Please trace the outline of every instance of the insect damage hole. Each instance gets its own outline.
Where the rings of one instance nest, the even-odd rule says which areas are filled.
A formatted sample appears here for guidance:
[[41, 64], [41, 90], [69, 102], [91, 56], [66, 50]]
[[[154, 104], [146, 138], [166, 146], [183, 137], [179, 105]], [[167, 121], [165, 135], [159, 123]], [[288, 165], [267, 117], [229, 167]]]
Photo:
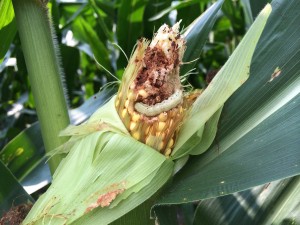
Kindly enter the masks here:
[[135, 104], [135, 110], [142, 114], [146, 115], [147, 116], [155, 116], [163, 112], [169, 111], [171, 109], [175, 107], [182, 102], [183, 94], [181, 90], [177, 90], [167, 99], [166, 99], [159, 103], [157, 103], [154, 105], [149, 105], [139, 102]]

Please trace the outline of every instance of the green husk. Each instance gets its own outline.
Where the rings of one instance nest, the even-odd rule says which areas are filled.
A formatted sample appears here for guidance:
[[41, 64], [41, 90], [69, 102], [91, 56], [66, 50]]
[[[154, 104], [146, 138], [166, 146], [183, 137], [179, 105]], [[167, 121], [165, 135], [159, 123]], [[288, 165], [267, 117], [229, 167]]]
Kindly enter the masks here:
[[[213, 114], [219, 110], [226, 101], [249, 77], [251, 60], [257, 43], [269, 16], [272, 10], [271, 6], [269, 3], [262, 11], [257, 18], [239, 45], [226, 63], [214, 78], [210, 84], [194, 103], [191, 110], [189, 117], [182, 127], [175, 147], [171, 156], [173, 159], [177, 159], [190, 153], [199, 144], [201, 140], [198, 135], [194, 135], [213, 115]], [[192, 145], [189, 143], [193, 143], [193, 146], [186, 147], [185, 145]], [[206, 151], [202, 149], [200, 152]]]
[[[63, 160], [53, 177], [53, 182], [49, 189], [38, 201], [30, 212], [23, 224], [28, 224], [32, 222], [40, 222], [44, 221], [52, 224], [71, 223], [79, 219], [78, 224], [82, 224], [82, 220], [88, 220], [102, 218], [95, 224], [106, 224], [111, 222], [145, 201], [155, 193], [168, 179], [172, 175], [173, 162], [151, 148], [126, 135], [105, 131], [98, 131], [84, 137], [77, 141], [72, 148], [67, 158]], [[109, 197], [113, 192], [118, 192], [116, 198], [103, 207], [96, 204], [97, 200], [105, 195]]]

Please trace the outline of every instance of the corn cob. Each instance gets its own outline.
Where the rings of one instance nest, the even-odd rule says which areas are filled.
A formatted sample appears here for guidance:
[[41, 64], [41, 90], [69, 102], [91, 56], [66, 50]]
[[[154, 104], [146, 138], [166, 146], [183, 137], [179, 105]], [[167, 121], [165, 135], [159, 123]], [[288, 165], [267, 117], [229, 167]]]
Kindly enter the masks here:
[[124, 73], [122, 82], [117, 94], [115, 104], [117, 111], [125, 126], [132, 136], [134, 138], [152, 147], [168, 157], [171, 153], [180, 127], [189, 107], [201, 92], [195, 92], [190, 95], [184, 95], [182, 86], [180, 82], [179, 69], [186, 46], [185, 41], [179, 33], [179, 22], [172, 27], [165, 25], [161, 26], [151, 42], [144, 39], [139, 40], [135, 51], [130, 59], [127, 67]]

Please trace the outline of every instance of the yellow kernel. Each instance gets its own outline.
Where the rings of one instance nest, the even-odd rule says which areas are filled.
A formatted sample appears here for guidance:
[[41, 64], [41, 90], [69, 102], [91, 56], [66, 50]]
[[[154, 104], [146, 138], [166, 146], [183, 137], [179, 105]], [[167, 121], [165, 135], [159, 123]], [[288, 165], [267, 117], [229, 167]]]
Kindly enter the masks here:
[[171, 148], [173, 146], [174, 142], [173, 138], [172, 137], [168, 143], [167, 148]]
[[168, 116], [169, 115], [165, 112], [161, 112], [163, 113], [160, 113], [158, 117], [159, 121], [165, 122], [167, 120]]
[[138, 94], [144, 98], [146, 98], [148, 96], [147, 92], [143, 89], [142, 89], [138, 91]]
[[122, 91], [123, 90], [119, 91], [118, 96], [117, 94], [118, 99], [121, 99], [122, 97]]
[[115, 104], [116, 106], [117, 107], [118, 107], [120, 102], [119, 99], [117, 99]]
[[158, 131], [162, 131], [164, 128], [166, 124], [165, 122], [159, 122], [158, 125], [157, 129]]
[[122, 110], [122, 114], [121, 115], [123, 119], [125, 118], [127, 113], [127, 109], [126, 108]]
[[161, 140], [165, 140], [164, 139], [166, 135], [165, 132], [156, 132], [155, 136], [158, 137], [162, 138], [161, 139]]
[[179, 108], [179, 112], [180, 114], [183, 113], [183, 107], [181, 105]]
[[132, 133], [132, 137], [136, 139], [137, 140], [139, 140], [140, 136], [140, 133], [137, 131]]
[[169, 149], [166, 149], [165, 154], [165, 156], [169, 156], [170, 155], [172, 151], [171, 148], [167, 148]]
[[162, 141], [161, 141], [158, 147], [158, 150], [161, 151], [162, 150], [164, 146], [164, 142]]
[[128, 98], [129, 100], [133, 100], [133, 96], [134, 97], [132, 92], [129, 92], [128, 94]]
[[136, 122], [139, 121], [140, 117], [140, 115], [136, 113], [133, 113], [132, 117], [132, 121]]
[[137, 123], [135, 122], [131, 122], [129, 128], [131, 131], [135, 129], [137, 125]]
[[153, 140], [153, 136], [151, 136], [149, 135], [146, 139], [145, 144], [150, 145]]
[[125, 108], [128, 108], [129, 104], [129, 100], [127, 99], [125, 102]]

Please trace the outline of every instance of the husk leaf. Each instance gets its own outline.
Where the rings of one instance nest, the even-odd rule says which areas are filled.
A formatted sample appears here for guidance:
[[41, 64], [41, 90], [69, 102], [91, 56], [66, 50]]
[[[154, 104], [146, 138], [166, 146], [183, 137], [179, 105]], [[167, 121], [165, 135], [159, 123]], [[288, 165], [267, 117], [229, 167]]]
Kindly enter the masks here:
[[[97, 222], [92, 224], [108, 224], [129, 211], [143, 202], [153, 195], [168, 179], [172, 175], [173, 162], [169, 160], [158, 152], [128, 136], [116, 133], [104, 131], [96, 131], [82, 138], [76, 142], [70, 151], [68, 156], [62, 162], [54, 175], [53, 183], [48, 190], [37, 202], [22, 224], [38, 223], [51, 224], [60, 224], [64, 223], [69, 224], [79, 219], [75, 224], [82, 224], [82, 221], [91, 221], [96, 220]], [[122, 202], [126, 199], [126, 203]]]
[[[262, 11], [257, 18], [241, 42], [225, 64], [202, 94], [197, 99], [194, 103], [188, 118], [184, 123], [179, 134], [177, 142], [171, 156], [174, 160], [183, 156], [192, 151], [194, 147], [199, 144], [201, 140], [198, 135], [194, 135], [209, 119], [217, 110], [221, 108], [228, 98], [248, 79], [251, 61], [256, 45], [272, 10], [271, 6], [269, 3]], [[205, 150], [201, 149], [200, 154]], [[186, 143], [190, 147], [185, 147]], [[190, 143], [194, 143], [192, 147]]]

